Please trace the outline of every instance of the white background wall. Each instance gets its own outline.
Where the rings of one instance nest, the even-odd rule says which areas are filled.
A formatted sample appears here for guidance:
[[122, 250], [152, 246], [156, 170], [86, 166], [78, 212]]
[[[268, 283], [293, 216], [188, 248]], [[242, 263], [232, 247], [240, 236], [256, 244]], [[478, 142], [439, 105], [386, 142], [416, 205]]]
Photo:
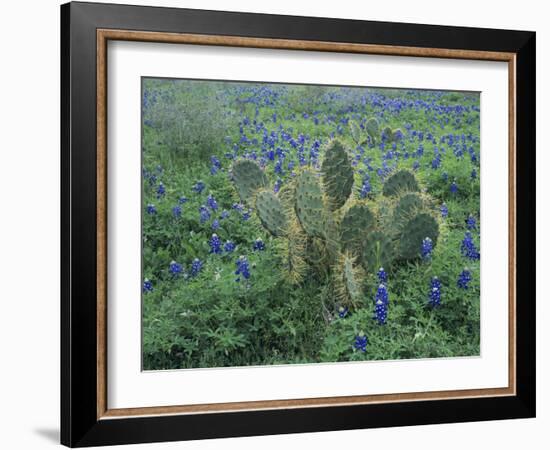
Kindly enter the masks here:
[[[2, 4], [0, 89], [0, 320], [0, 449], [41, 449], [57, 445], [59, 414], [59, 62], [59, 0], [27, 0], [6, 2]], [[331, 447], [433, 449], [496, 448], [504, 450], [526, 447], [533, 449], [548, 448], [550, 437], [550, 389], [549, 385], [550, 357], [547, 344], [550, 340], [547, 276], [550, 268], [545, 252], [550, 250], [549, 243], [547, 201], [550, 179], [545, 170], [550, 161], [547, 130], [550, 119], [546, 103], [550, 101], [549, 88], [550, 31], [545, 3], [539, 0], [484, 2], [477, 0], [446, 2], [433, 0], [365, 2], [349, 0], [315, 1], [279, 0], [272, 2], [245, 0], [145, 1], [133, 0], [129, 3], [198, 8], [451, 25], [533, 30], [537, 32], [537, 120], [538, 136], [537, 168], [538, 215], [537, 219], [538, 397], [538, 419], [278, 436], [217, 440], [197, 442], [144, 445], [135, 448], [188, 449], [325, 448]]]

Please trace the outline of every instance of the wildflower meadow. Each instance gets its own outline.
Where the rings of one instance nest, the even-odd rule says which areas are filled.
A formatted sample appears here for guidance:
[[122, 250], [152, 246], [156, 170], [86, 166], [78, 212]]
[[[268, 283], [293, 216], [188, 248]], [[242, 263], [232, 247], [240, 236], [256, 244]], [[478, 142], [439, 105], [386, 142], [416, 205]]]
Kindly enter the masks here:
[[480, 353], [480, 126], [479, 93], [421, 90], [142, 78], [142, 332], [143, 370], [476, 356]]

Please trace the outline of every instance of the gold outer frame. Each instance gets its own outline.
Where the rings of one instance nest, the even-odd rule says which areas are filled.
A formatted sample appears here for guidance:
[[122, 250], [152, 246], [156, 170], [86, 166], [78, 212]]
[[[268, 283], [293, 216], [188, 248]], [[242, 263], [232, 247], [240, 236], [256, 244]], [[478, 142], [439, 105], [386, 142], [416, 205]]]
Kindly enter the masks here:
[[[241, 37], [232, 36], [153, 32], [109, 29], [97, 29], [97, 162], [97, 355], [97, 420], [127, 417], [248, 411], [383, 403], [505, 396], [516, 396], [516, 192], [516, 53], [381, 45]], [[373, 54], [397, 56], [482, 60], [508, 62], [509, 95], [508, 196], [509, 216], [508, 220], [509, 274], [508, 296], [509, 310], [508, 325], [509, 331], [508, 386], [503, 388], [473, 389], [406, 393], [255, 401], [190, 405], [158, 406], [131, 408], [109, 409], [107, 402], [107, 200], [107, 45], [109, 40], [206, 45], [332, 52]]]

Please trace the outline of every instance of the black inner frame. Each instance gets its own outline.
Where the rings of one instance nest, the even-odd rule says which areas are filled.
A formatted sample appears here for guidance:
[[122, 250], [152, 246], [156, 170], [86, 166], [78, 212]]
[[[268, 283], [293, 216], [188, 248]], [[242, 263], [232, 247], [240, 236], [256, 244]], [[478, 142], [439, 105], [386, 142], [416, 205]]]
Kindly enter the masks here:
[[[535, 32], [319, 18], [88, 3], [78, 2], [61, 5], [61, 409], [61, 443], [71, 447], [305, 432], [534, 417], [535, 413], [535, 66]], [[516, 243], [516, 299], [516, 375], [517, 395], [513, 396], [287, 409], [106, 419], [97, 420], [97, 312], [96, 143], [96, 31], [100, 28], [286, 39], [505, 52], [516, 53]]]

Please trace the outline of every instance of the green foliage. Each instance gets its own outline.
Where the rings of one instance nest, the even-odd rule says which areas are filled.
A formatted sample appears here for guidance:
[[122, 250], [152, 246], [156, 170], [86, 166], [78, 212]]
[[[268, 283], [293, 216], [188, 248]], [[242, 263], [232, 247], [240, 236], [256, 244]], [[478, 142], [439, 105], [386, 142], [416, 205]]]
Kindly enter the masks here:
[[365, 269], [371, 272], [375, 272], [381, 267], [390, 268], [394, 260], [396, 252], [394, 244], [390, 236], [380, 231], [374, 231], [368, 235], [367, 239], [364, 240], [363, 245], [362, 262]]

